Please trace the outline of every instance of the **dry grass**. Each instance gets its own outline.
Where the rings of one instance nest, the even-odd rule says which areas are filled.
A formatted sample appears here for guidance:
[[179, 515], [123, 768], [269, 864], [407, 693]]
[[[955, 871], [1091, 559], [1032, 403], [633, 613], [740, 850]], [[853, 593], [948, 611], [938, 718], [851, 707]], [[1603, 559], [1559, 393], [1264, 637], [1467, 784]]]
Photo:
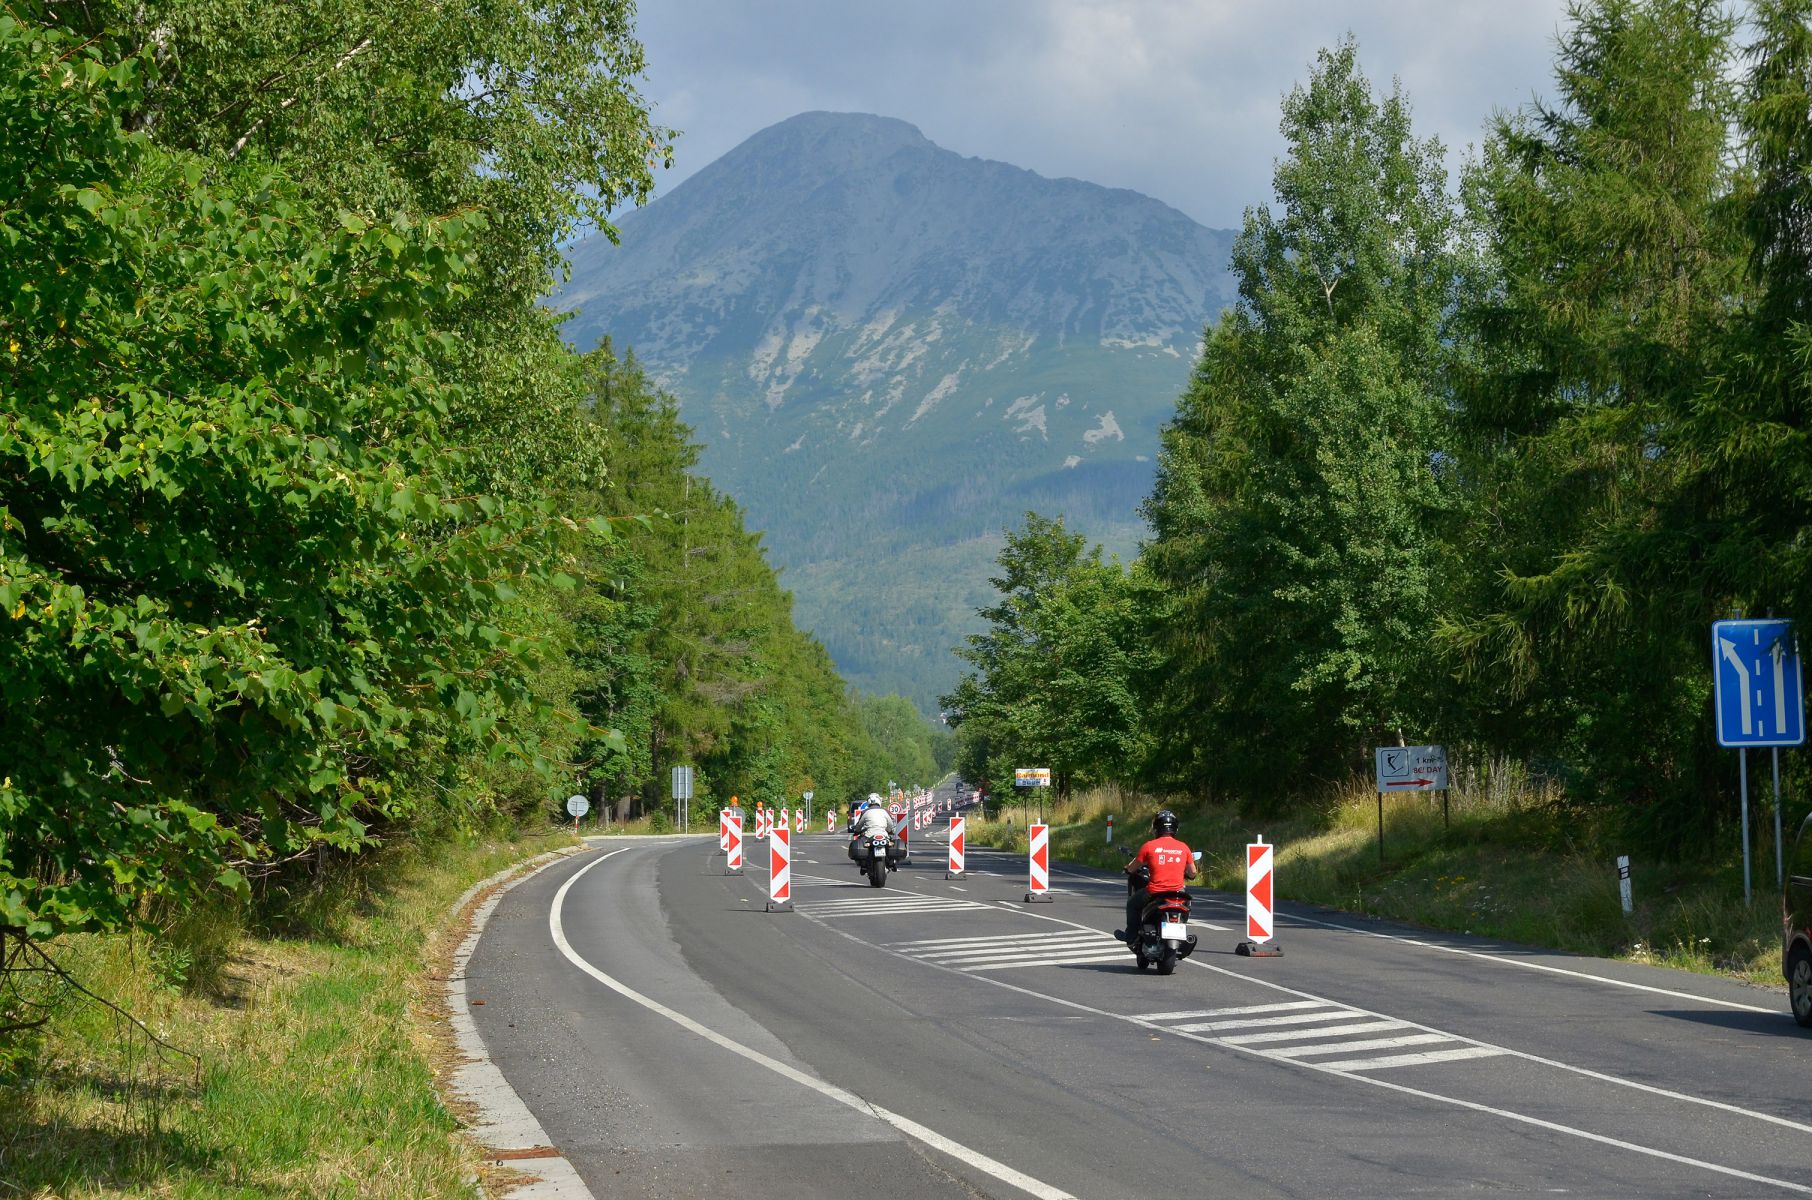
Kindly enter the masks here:
[[160, 1037], [199, 1056], [200, 1066], [169, 1052], [152, 1053], [142, 1034], [99, 1007], [68, 996], [33, 1059], [0, 1086], [0, 1198], [23, 1196], [80, 1200], [103, 1197], [353, 1197], [394, 1200], [471, 1195], [478, 1162], [435, 1092], [433, 1032], [439, 987], [427, 965], [450, 903], [475, 880], [567, 837], [437, 847], [432, 854], [394, 850], [295, 902], [283, 935], [220, 934], [220, 957], [179, 987], [142, 938], [67, 937], [50, 949], [85, 984], [136, 1015]]

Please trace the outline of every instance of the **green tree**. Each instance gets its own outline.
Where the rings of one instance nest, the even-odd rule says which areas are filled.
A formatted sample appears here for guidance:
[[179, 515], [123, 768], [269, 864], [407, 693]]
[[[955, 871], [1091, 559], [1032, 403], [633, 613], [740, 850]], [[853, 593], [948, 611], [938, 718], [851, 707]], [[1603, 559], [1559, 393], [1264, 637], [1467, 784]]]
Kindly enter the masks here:
[[1102, 562], [1101, 549], [1066, 531], [1063, 522], [1028, 513], [1021, 529], [1009, 531], [998, 560], [1002, 573], [991, 580], [1001, 600], [981, 611], [989, 626], [957, 653], [975, 667], [943, 701], [958, 732], [957, 769], [970, 781], [994, 785], [1010, 780], [1015, 766], [1049, 766], [1059, 798], [1067, 798], [1074, 787], [1127, 776], [1140, 758], [1142, 725], [1135, 684], [1150, 655], [1133, 584], [1118, 564]]
[[1408, 102], [1400, 91], [1376, 98], [1350, 39], [1320, 55], [1308, 83], [1284, 99], [1282, 129], [1289, 148], [1275, 175], [1278, 211], [1250, 209], [1233, 254], [1241, 301], [1209, 332], [1191, 384], [1163, 435], [1157, 485], [1144, 510], [1153, 531], [1140, 560], [1161, 598], [1154, 625], [1164, 663], [1152, 701], [1160, 780], [1263, 795], [1356, 769], [1364, 746], [1377, 737], [1429, 729], [1435, 706], [1418, 663], [1440, 610], [1450, 487], [1443, 477], [1446, 423], [1442, 341], [1457, 279], [1440, 145], [1413, 136]]
[[1490, 741], [1514, 749], [1556, 748], [1575, 767], [1576, 795], [1620, 807], [1651, 844], [1676, 845], [1704, 831], [1710, 807], [1698, 799], [1718, 767], [1710, 751], [1704, 626], [1734, 600], [1729, 538], [1755, 515], [1727, 505], [1728, 462], [1718, 464], [1694, 430], [1734, 414], [1707, 411], [1707, 382], [1725, 374], [1724, 348], [1750, 293], [1741, 218], [1750, 186], [1727, 138], [1740, 116], [1732, 74], [1734, 20], [1725, 8], [1692, 0], [1605, 0], [1574, 7], [1556, 59], [1557, 100], [1499, 120], [1466, 191], [1492, 272], [1462, 308], [1467, 370], [1459, 378], [1468, 477], [1477, 497], [1475, 574], [1450, 637], [1468, 658]]
[[213, 177], [203, 160], [161, 149], [121, 127], [141, 98], [142, 63], [70, 34], [0, 20], [0, 305], [0, 662], [3, 730], [16, 753], [0, 789], [0, 923], [34, 935], [121, 924], [156, 899], [175, 900], [217, 883], [242, 891], [246, 876], [323, 844], [352, 848], [411, 803], [390, 781], [411, 746], [428, 742], [465, 755], [514, 750], [500, 721], [523, 699], [522, 641], [491, 621], [548, 546], [535, 517], [465, 491], [461, 459], [441, 431], [451, 400], [447, 347], [427, 330], [431, 311], [462, 300], [475, 215], [427, 222], [318, 221], [281, 172], [258, 170]]

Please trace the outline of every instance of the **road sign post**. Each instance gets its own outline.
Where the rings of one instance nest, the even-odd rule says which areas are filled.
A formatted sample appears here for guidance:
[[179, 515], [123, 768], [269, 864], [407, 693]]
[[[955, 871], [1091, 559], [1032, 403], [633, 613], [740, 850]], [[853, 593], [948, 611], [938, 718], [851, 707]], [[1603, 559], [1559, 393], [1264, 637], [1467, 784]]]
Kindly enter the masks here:
[[805, 804], [806, 821], [809, 825], [813, 819], [813, 813], [812, 804], [814, 797], [814, 790], [809, 789], [802, 791], [802, 798]]
[[1752, 902], [1750, 827], [1747, 798], [1747, 748], [1768, 747], [1776, 752], [1775, 822], [1776, 826], [1777, 875], [1785, 874], [1781, 845], [1778, 780], [1778, 747], [1803, 745], [1805, 734], [1803, 679], [1796, 632], [1790, 619], [1729, 619], [1712, 624], [1714, 700], [1719, 745], [1739, 749], [1739, 808], [1742, 827], [1745, 902]]
[[[1014, 787], [1019, 790], [1022, 798], [1022, 820], [1030, 821], [1026, 798], [1030, 789], [1048, 789], [1051, 785], [1051, 772], [1049, 768], [1014, 768]], [[1039, 821], [1043, 821], [1042, 793], [1040, 793]]]
[[1375, 770], [1378, 799], [1378, 843], [1380, 863], [1384, 863], [1384, 842], [1383, 797], [1385, 793], [1442, 791], [1443, 795], [1444, 828], [1447, 820], [1447, 793], [1449, 786], [1449, 774], [1445, 748], [1439, 745], [1375, 747]]
[[671, 792], [675, 805], [675, 823], [682, 830], [689, 830], [689, 802], [693, 795], [693, 768], [689, 766], [674, 766], [671, 770]]
[[579, 819], [589, 811], [590, 803], [586, 796], [576, 794], [568, 798], [566, 805], [566, 811], [573, 817], [575, 837], [579, 834]]

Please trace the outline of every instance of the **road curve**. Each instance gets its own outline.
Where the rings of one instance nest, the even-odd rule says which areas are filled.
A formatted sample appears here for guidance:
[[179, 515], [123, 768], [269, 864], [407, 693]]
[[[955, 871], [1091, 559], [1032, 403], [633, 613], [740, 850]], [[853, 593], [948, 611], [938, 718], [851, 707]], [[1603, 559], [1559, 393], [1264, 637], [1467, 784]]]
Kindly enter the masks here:
[[878, 891], [865, 886], [833, 836], [805, 835], [794, 850], [795, 913], [765, 913], [765, 863], [729, 878], [712, 839], [610, 839], [519, 886], [500, 903], [466, 970], [473, 1016], [493, 1059], [597, 1196], [884, 1197], [1403, 1196], [1485, 1191], [1614, 1197], [1812, 1195], [1812, 1049], [1774, 993], [1717, 979], [1418, 931], [1284, 903], [1277, 917], [1284, 958], [1238, 959], [1235, 900], [1204, 892], [1195, 910], [1202, 949], [1170, 978], [1141, 974], [1108, 932], [1120, 923], [1121, 884], [1098, 872], [1059, 868], [1055, 903], [1028, 907], [1021, 861], [971, 848], [968, 879], [943, 879], [941, 845]]

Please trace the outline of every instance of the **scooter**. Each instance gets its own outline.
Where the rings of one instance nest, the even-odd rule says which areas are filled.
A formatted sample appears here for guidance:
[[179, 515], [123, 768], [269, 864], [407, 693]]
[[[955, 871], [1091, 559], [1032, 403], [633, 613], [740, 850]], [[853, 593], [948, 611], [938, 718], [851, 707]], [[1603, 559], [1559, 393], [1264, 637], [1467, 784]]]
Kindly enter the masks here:
[[[1191, 902], [1187, 891], [1157, 893], [1151, 896], [1143, 908], [1138, 927], [1128, 931], [1127, 944], [1134, 954], [1138, 970], [1143, 971], [1155, 965], [1158, 975], [1172, 975], [1178, 962], [1192, 954], [1197, 945], [1197, 937], [1188, 931]], [[1147, 886], [1150, 881], [1150, 870], [1142, 865], [1137, 872], [1128, 875], [1128, 892]], [[1197, 850], [1192, 857], [1199, 862], [1202, 854]], [[1131, 858], [1130, 851], [1122, 850], [1123, 857]]]

